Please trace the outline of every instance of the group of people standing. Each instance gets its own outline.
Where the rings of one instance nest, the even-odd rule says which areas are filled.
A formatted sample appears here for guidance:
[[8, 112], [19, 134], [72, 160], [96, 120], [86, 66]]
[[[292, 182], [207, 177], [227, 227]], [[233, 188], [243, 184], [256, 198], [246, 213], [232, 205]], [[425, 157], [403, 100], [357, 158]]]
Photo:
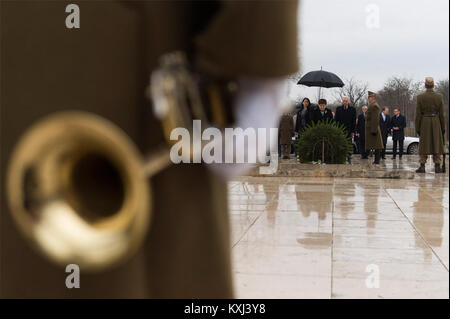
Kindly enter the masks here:
[[[357, 118], [356, 108], [351, 105], [349, 97], [343, 97], [342, 101], [342, 105], [337, 107], [334, 113], [328, 108], [326, 99], [319, 99], [317, 106], [312, 105], [308, 98], [304, 98], [301, 103], [300, 107], [296, 109], [295, 120], [295, 126], [290, 124], [294, 122], [291, 113], [285, 113], [282, 117], [280, 123], [280, 143], [283, 158], [289, 158], [289, 153], [292, 135], [298, 137], [307, 126], [320, 121], [329, 119], [343, 125], [348, 138], [358, 137], [361, 142], [359, 146], [363, 158], [367, 159], [369, 147], [378, 147], [371, 137], [364, 131], [371, 126], [378, 127], [378, 122], [375, 126], [372, 122], [366, 126], [366, 122], [375, 118], [372, 114], [379, 111], [374, 110], [369, 112], [367, 106], [363, 106], [363, 113]], [[376, 152], [375, 164], [379, 163], [379, 159]], [[351, 162], [350, 154], [346, 161]], [[364, 141], [366, 136], [368, 136], [368, 141]], [[370, 117], [366, 118], [367, 114]]]
[[[382, 148], [380, 152], [380, 159], [386, 159], [386, 148], [388, 136], [391, 135], [393, 143], [393, 154], [392, 159], [396, 159], [398, 153], [400, 161], [403, 155], [405, 134], [404, 130], [406, 127], [406, 118], [401, 113], [400, 108], [394, 108], [394, 115], [392, 118], [389, 114], [389, 107], [383, 107], [379, 116], [379, 124], [382, 143]], [[366, 135], [365, 131], [368, 107], [365, 104], [362, 108], [362, 114], [359, 115], [357, 119], [355, 132], [358, 139], [358, 146], [361, 153], [361, 159], [368, 159], [369, 152], [366, 147], [365, 138], [366, 140]], [[376, 113], [372, 117], [376, 119]]]
[[[405, 136], [404, 131], [406, 124], [406, 118], [400, 114], [400, 110], [397, 108], [394, 109], [395, 116], [391, 119], [389, 115], [389, 108], [385, 107], [381, 108], [376, 100], [376, 93], [369, 91], [368, 94], [368, 99], [369, 105], [362, 108], [362, 113], [358, 118], [357, 133], [359, 136], [359, 147], [361, 151], [361, 157], [367, 160], [369, 151], [373, 149], [375, 158], [373, 164], [379, 164], [381, 159], [385, 159], [387, 141], [388, 135], [392, 134], [394, 147], [393, 148], [393, 159], [395, 159], [397, 154], [397, 144], [399, 144], [399, 158], [402, 159], [403, 153], [403, 144]], [[392, 120], [395, 120], [395, 125]]]
[[[325, 99], [319, 99], [318, 106], [313, 106], [308, 98], [304, 98], [294, 114], [287, 112], [281, 117], [279, 132], [281, 151], [283, 158], [289, 158], [293, 136], [298, 137], [307, 126], [322, 120], [330, 119], [344, 126], [347, 137], [357, 140], [362, 159], [368, 159], [370, 152], [374, 151], [374, 164], [379, 164], [381, 159], [386, 159], [386, 148], [388, 136], [392, 135], [393, 147], [393, 154], [392, 159], [396, 159], [398, 153], [400, 161], [403, 155], [406, 123], [406, 118], [401, 113], [400, 109], [396, 107], [393, 111], [394, 115], [390, 116], [388, 107], [381, 108], [376, 100], [376, 93], [368, 91], [368, 106], [364, 105], [361, 113], [358, 117], [355, 107], [350, 105], [350, 100], [347, 96], [342, 99], [342, 105], [337, 107], [335, 113], [330, 110]], [[433, 155], [436, 173], [440, 173], [440, 156], [443, 152], [443, 137], [445, 133], [445, 120], [442, 94], [434, 92], [434, 80], [426, 77], [425, 84], [426, 91], [418, 96], [415, 119], [416, 132], [420, 137], [419, 150], [421, 167], [415, 172], [421, 173], [425, 172], [425, 165], [428, 155]], [[351, 164], [351, 155], [347, 160]]]
[[326, 107], [327, 103], [326, 99], [319, 99], [318, 106], [313, 106], [309, 98], [305, 97], [302, 101], [299, 107], [296, 108], [295, 121], [291, 113], [292, 112], [287, 112], [282, 115], [279, 128], [279, 142], [283, 159], [288, 159], [291, 152], [292, 137], [295, 136], [297, 137], [305, 128], [313, 123], [316, 123], [322, 120], [334, 120], [335, 115], [331, 110]]
[[337, 107], [336, 112], [333, 112], [328, 108], [326, 99], [319, 99], [317, 107], [312, 106], [310, 101], [308, 98], [304, 98], [299, 109], [297, 110], [297, 114], [295, 122], [295, 136], [298, 136], [307, 125], [311, 125], [313, 122], [316, 123], [321, 120], [333, 120], [343, 125], [345, 128], [348, 137], [353, 137], [355, 133], [356, 121], [356, 109], [350, 105], [350, 100], [348, 97], [344, 97], [341, 106]]

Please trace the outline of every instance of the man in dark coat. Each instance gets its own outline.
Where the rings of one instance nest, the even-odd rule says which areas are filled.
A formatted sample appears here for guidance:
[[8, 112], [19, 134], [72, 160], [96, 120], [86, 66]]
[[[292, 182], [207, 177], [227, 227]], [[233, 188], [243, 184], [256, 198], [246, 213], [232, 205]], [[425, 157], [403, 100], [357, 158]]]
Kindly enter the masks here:
[[383, 144], [383, 148], [381, 152], [381, 158], [386, 160], [385, 156], [386, 148], [387, 141], [391, 126], [390, 125], [389, 107], [383, 107], [379, 119], [381, 133]]
[[[176, 49], [187, 52], [196, 71], [202, 76], [224, 80], [243, 76], [273, 80], [298, 72], [297, 35], [297, 2], [290, 1], [78, 1], [81, 19], [79, 30], [65, 27], [67, 1], [0, 1], [1, 20], [2, 62], [0, 70], [2, 83], [0, 127], [5, 134], [1, 134], [0, 171], [7, 176], [7, 166], [19, 138], [34, 123], [46, 115], [57, 111], [84, 110], [107, 118], [121, 128], [144, 154], [154, 152], [166, 140], [160, 123], [154, 116], [144, 93], [151, 73], [157, 66], [161, 56]], [[153, 196], [152, 222], [141, 249], [131, 258], [111, 269], [89, 274], [81, 270], [81, 289], [67, 289], [65, 267], [51, 262], [38, 253], [19, 231], [7, 202], [4, 177], [1, 182], [0, 237], [0, 298], [233, 298], [229, 220], [227, 208], [227, 181], [203, 163], [196, 165], [173, 165], [146, 181], [152, 185]]]
[[[356, 121], [356, 109], [350, 105], [350, 100], [347, 96], [342, 99], [342, 106], [337, 107], [335, 114], [334, 119], [337, 123], [341, 124], [344, 126], [347, 133], [347, 137], [351, 138], [354, 136]], [[348, 159], [349, 163], [351, 159], [351, 155]]]
[[415, 128], [417, 133], [420, 137], [419, 144], [420, 166], [416, 171], [418, 173], [425, 173], [425, 166], [428, 155], [433, 155], [433, 160], [435, 164], [435, 173], [442, 173], [441, 166], [441, 155], [444, 151], [443, 136], [445, 136], [445, 115], [443, 98], [442, 94], [434, 92], [434, 79], [430, 77], [426, 77], [425, 84], [426, 92], [423, 93], [417, 96], [417, 103], [415, 115]]
[[368, 96], [369, 105], [366, 113], [365, 130], [365, 146], [367, 150], [375, 150], [375, 159], [373, 164], [380, 164], [381, 151], [383, 148], [383, 144], [379, 122], [380, 107], [376, 101], [376, 93], [369, 91]]
[[312, 121], [315, 123], [320, 122], [318, 121], [324, 120], [324, 121], [328, 119], [333, 121], [333, 115], [331, 110], [327, 108], [326, 107], [327, 103], [326, 99], [319, 99], [318, 105], [319, 104], [318, 108], [315, 108], [312, 113]]
[[348, 97], [344, 97], [342, 102], [343, 102], [342, 106], [337, 107], [336, 110], [334, 120], [338, 123], [342, 124], [345, 128], [349, 137], [353, 137], [354, 136], [356, 121], [356, 109], [352, 106], [350, 104], [350, 100]]
[[367, 159], [368, 157], [368, 153], [365, 146], [365, 127], [366, 117], [367, 107], [365, 104], [362, 108], [362, 114], [359, 115], [357, 119], [356, 127], [355, 131], [358, 138], [359, 145], [358, 146], [360, 151], [361, 157], [361, 159]]
[[392, 159], [395, 159], [397, 154], [397, 143], [399, 147], [399, 158], [401, 161], [403, 153], [404, 141], [405, 137], [404, 130], [406, 126], [406, 120], [405, 116], [402, 115], [399, 109], [400, 108], [394, 108], [394, 115], [391, 119], [392, 136], [393, 144], [393, 155]]

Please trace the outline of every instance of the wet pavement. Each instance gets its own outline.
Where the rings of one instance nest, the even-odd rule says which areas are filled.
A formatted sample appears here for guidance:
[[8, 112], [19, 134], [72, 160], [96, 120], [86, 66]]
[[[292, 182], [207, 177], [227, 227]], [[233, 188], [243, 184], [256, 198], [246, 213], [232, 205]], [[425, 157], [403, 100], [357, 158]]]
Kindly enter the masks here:
[[[314, 177], [240, 177], [229, 183], [229, 204], [231, 213], [233, 266], [236, 294], [237, 298], [449, 298], [449, 174], [434, 174], [434, 165], [428, 162], [426, 174], [418, 175], [413, 179], [378, 179]], [[405, 156], [401, 162], [397, 158], [395, 162], [388, 156], [381, 166], [387, 169], [398, 168], [415, 170], [418, 166], [418, 156]], [[355, 155], [353, 163], [360, 162]]]

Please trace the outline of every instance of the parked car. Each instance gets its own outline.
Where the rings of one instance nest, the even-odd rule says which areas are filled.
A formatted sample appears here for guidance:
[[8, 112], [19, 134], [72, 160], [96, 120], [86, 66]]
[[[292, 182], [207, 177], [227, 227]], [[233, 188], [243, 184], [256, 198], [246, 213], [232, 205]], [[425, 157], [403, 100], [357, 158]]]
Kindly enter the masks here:
[[[403, 150], [405, 154], [410, 154], [417, 155], [419, 150], [419, 138], [417, 137], [410, 137], [406, 136], [404, 142], [404, 150]], [[393, 143], [392, 138], [393, 137], [389, 136], [388, 137], [386, 148], [386, 152], [388, 153], [392, 153], [393, 151]], [[352, 141], [355, 155], [360, 153], [360, 151], [358, 148], [358, 144], [357, 139], [353, 139]]]

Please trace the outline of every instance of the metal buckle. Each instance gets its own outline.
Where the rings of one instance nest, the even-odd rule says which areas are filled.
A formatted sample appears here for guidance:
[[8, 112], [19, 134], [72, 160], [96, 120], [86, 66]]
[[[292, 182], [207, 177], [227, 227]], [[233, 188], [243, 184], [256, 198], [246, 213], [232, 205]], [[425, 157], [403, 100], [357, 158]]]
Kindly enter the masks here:
[[150, 98], [153, 103], [153, 108], [155, 116], [160, 120], [163, 128], [166, 141], [169, 145], [173, 145], [176, 141], [170, 139], [170, 135], [173, 129], [180, 127], [185, 128], [192, 133], [192, 124], [194, 119], [200, 120], [204, 123], [208, 123], [201, 97], [199, 88], [196, 80], [193, 74], [189, 71], [187, 60], [183, 52], [177, 51], [162, 55], [160, 62], [160, 67], [152, 73], [149, 90]]

